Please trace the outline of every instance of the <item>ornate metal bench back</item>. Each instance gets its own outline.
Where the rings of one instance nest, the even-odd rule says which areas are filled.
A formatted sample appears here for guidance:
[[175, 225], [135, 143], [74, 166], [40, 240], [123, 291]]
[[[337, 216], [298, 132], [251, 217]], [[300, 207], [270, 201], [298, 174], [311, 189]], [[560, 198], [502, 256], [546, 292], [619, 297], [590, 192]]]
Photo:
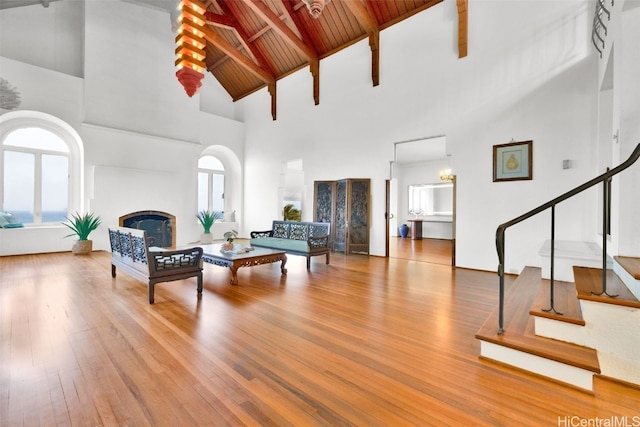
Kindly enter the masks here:
[[285, 238], [295, 240], [302, 240], [307, 241], [311, 237], [315, 237], [328, 236], [330, 229], [330, 223], [308, 222], [284, 221], [277, 221], [273, 221], [272, 237]]
[[109, 229], [109, 234], [112, 253], [118, 253], [120, 256], [128, 258], [135, 262], [140, 262], [144, 264], [148, 264], [147, 256], [146, 237], [145, 232], [142, 230], [122, 231], [117, 229]]

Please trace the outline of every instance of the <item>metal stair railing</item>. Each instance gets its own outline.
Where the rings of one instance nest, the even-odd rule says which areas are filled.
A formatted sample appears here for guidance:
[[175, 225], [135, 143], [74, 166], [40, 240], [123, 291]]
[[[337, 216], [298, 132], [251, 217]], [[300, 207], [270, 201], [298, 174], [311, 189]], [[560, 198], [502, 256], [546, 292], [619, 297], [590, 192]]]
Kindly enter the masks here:
[[[592, 27], [592, 35], [591, 39], [593, 44], [599, 53], [601, 59], [605, 45], [605, 39], [600, 35], [600, 29], [604, 29], [604, 36], [607, 37], [607, 28], [602, 18], [603, 13], [607, 15], [607, 21], [611, 19], [611, 14], [609, 10], [604, 6], [604, 0], [597, 0], [596, 7]], [[612, 7], [613, 5], [613, 0], [612, 1]]]
[[550, 281], [550, 308], [545, 311], [555, 311], [554, 305], [554, 257], [555, 235], [555, 206], [561, 202], [570, 198], [598, 184], [603, 183], [603, 219], [602, 278], [603, 288], [600, 295], [604, 294], [615, 297], [606, 293], [606, 268], [607, 262], [606, 245], [609, 228], [610, 202], [610, 189], [612, 177], [628, 168], [640, 158], [640, 145], [639, 143], [628, 159], [613, 169], [609, 169], [604, 173], [565, 193], [517, 217], [498, 226], [496, 233], [496, 246], [499, 262], [498, 270], [499, 280], [499, 317], [498, 334], [504, 334], [504, 279], [505, 257], [505, 235], [506, 229], [551, 208], [551, 258]]

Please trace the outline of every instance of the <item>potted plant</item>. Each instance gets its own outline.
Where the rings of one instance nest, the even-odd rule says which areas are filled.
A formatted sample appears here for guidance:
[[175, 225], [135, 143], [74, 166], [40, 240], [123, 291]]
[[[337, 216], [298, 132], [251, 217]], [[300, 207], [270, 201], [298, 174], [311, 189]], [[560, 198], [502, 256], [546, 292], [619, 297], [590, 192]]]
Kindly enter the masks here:
[[211, 233], [211, 228], [216, 221], [222, 217], [221, 213], [217, 212], [213, 212], [209, 210], [203, 210], [198, 213], [197, 217], [203, 228], [203, 233], [202, 233], [200, 241], [205, 244], [210, 244], [213, 240]]
[[226, 239], [226, 243], [222, 244], [222, 245], [221, 249], [227, 251], [233, 250], [234, 246], [233, 242], [234, 240], [237, 236], [238, 232], [235, 230], [230, 230], [224, 233], [224, 238]]
[[286, 222], [287, 220], [291, 221], [296, 221], [300, 222], [301, 220], [301, 212], [299, 209], [295, 208], [293, 204], [288, 204], [284, 206], [283, 213], [283, 218]]
[[64, 237], [76, 236], [79, 238], [74, 243], [72, 250], [73, 254], [77, 255], [82, 254], [89, 254], [92, 250], [92, 240], [89, 240], [89, 236], [91, 232], [98, 228], [102, 221], [101, 217], [91, 213], [86, 213], [82, 215], [76, 212], [77, 213], [71, 215], [63, 225], [64, 225], [74, 232]]

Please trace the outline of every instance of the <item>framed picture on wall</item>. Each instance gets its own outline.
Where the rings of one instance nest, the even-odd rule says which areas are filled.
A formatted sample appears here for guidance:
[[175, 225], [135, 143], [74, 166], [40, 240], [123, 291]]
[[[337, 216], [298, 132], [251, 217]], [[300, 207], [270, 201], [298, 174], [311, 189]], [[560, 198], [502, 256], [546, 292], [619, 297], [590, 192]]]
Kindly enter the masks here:
[[521, 180], [532, 180], [532, 141], [524, 141], [520, 142], [514, 142], [493, 146], [493, 182]]

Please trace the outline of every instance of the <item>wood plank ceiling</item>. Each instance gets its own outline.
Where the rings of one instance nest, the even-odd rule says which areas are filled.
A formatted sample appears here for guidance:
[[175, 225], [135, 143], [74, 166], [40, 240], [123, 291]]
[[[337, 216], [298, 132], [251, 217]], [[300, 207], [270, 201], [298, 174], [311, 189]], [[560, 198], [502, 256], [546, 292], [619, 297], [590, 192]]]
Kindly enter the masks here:
[[[205, 68], [218, 80], [235, 102], [267, 86], [271, 97], [271, 115], [276, 120], [276, 82], [297, 70], [308, 66], [313, 76], [313, 88], [309, 88], [316, 105], [320, 102], [320, 60], [368, 37], [371, 51], [371, 77], [373, 86], [379, 85], [379, 37], [380, 31], [438, 4], [443, 0], [320, 0], [326, 5], [317, 19], [310, 14], [306, 4], [300, 0], [199, 0], [206, 7]], [[468, 0], [456, 0], [458, 15], [458, 45], [460, 58], [467, 56], [467, 18]], [[172, 12], [176, 11], [178, 0], [123, 0]], [[48, 7], [49, 3], [57, 0], [0, 0], [0, 9], [39, 4]]]
[[[332, 0], [327, 3], [317, 19], [311, 16], [304, 2], [297, 0], [210, 0], [203, 2], [207, 9], [205, 16], [207, 24], [205, 67], [220, 83], [235, 101], [267, 86], [271, 97], [271, 116], [276, 120], [276, 82], [289, 74], [308, 66], [313, 76], [313, 88], [310, 88], [315, 104], [319, 104], [319, 89], [320, 81], [319, 64], [320, 60], [368, 37], [372, 58], [371, 75], [373, 87], [379, 84], [379, 32], [384, 29], [441, 2], [443, 0]], [[466, 57], [467, 35], [467, 0], [456, 0], [459, 14], [459, 57]]]

